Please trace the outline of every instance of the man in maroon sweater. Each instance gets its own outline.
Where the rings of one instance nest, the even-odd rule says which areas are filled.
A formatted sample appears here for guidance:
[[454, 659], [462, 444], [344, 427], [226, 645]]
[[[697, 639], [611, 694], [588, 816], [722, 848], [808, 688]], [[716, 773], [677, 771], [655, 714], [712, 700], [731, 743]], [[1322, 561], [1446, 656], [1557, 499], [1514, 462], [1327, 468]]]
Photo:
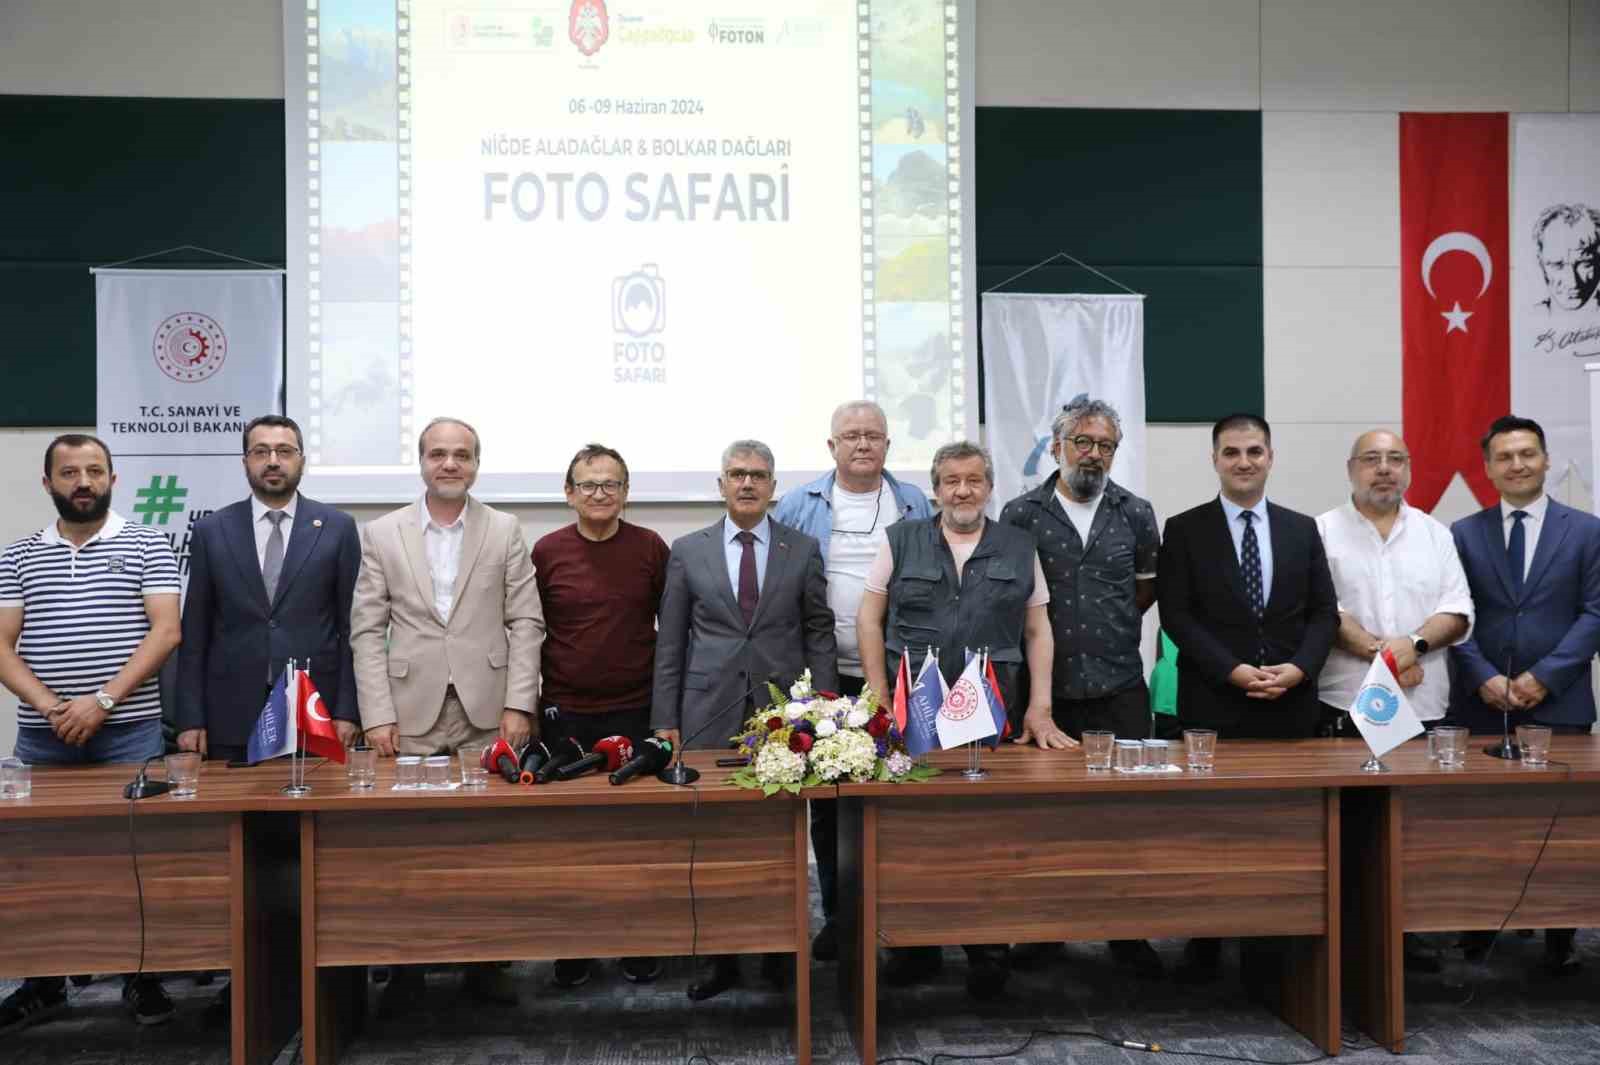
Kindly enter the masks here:
[[[599, 444], [588, 444], [576, 453], [566, 473], [565, 496], [578, 521], [538, 539], [531, 554], [548, 631], [541, 655], [542, 681], [538, 704], [544, 716], [543, 738], [547, 745], [572, 736], [587, 750], [598, 740], [611, 735], [624, 735], [636, 745], [653, 734], [649, 728], [657, 615], [665, 584], [669, 548], [654, 531], [621, 520], [628, 493], [628, 467], [619, 452]], [[554, 962], [554, 982], [560, 987], [576, 987], [590, 978], [589, 959], [565, 959]], [[622, 974], [632, 982], [649, 982], [660, 974], [659, 958], [622, 958]]]

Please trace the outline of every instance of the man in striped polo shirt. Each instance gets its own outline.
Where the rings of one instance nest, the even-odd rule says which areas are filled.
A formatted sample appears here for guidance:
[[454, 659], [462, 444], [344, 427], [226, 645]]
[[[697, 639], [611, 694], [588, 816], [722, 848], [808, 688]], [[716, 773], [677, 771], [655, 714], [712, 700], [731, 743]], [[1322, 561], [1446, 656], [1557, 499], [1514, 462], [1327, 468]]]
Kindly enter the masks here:
[[[179, 642], [179, 572], [169, 540], [155, 529], [133, 524], [110, 510], [114, 474], [109, 449], [93, 435], [67, 434], [55, 438], [45, 452], [43, 484], [59, 515], [59, 519], [0, 553], [0, 680], [19, 700], [16, 755], [31, 765], [63, 765], [144, 761], [163, 752], [157, 672]], [[30, 978], [0, 1004], [0, 1034], [40, 1021], [65, 1006], [64, 979]], [[141, 1025], [167, 1021], [174, 1009], [157, 979], [147, 975], [125, 981], [124, 998]]]

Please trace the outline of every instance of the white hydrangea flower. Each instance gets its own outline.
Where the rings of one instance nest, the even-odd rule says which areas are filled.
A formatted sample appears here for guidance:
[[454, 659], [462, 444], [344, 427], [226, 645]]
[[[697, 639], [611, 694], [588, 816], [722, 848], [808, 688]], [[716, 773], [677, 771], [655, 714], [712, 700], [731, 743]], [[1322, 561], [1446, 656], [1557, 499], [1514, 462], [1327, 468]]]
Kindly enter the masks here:
[[763, 784], [788, 784], [801, 782], [805, 775], [805, 757], [792, 751], [785, 744], [769, 743], [763, 746], [755, 762], [755, 772], [758, 781]]
[[785, 707], [783, 712], [788, 721], [795, 722], [806, 716], [811, 707], [808, 703], [792, 702]]
[[819, 739], [829, 737], [838, 732], [838, 727], [830, 718], [824, 718], [816, 724], [816, 734]]
[[872, 715], [860, 708], [850, 709], [846, 717], [846, 725], [851, 728], [860, 728], [866, 725]]
[[811, 750], [812, 768], [822, 780], [831, 781], [846, 776], [858, 780], [868, 779], [876, 769], [877, 758], [875, 741], [863, 731], [837, 731], [831, 735], [818, 740]]

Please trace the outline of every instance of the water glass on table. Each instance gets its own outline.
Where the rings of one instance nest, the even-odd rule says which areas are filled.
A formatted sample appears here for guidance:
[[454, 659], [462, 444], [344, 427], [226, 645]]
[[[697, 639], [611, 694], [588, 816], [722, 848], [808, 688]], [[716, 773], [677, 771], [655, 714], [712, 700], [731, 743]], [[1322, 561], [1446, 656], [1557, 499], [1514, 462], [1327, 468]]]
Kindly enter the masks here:
[[422, 773], [422, 757], [414, 755], [402, 755], [395, 758], [395, 780], [394, 789], [399, 790], [419, 790], [424, 787]]
[[425, 758], [423, 764], [424, 787], [431, 789], [448, 789], [450, 785], [450, 767], [452, 759], [447, 755], [432, 755]]
[[1548, 764], [1552, 732], [1550, 726], [1536, 725], [1519, 725], [1516, 729], [1516, 740], [1522, 752], [1522, 760], [1525, 765], [1536, 767], [1542, 767]]
[[1113, 747], [1116, 735], [1111, 730], [1084, 730], [1081, 735], [1087, 770], [1092, 771], [1106, 771], [1111, 768]]
[[18, 758], [8, 757], [0, 759], [0, 799], [23, 799], [31, 796], [31, 767]]
[[1138, 740], [1123, 740], [1119, 739], [1114, 741], [1115, 769], [1120, 772], [1137, 772], [1143, 769], [1143, 744]]
[[483, 754], [489, 749], [489, 745], [480, 743], [468, 743], [459, 747], [457, 752], [460, 766], [461, 783], [464, 788], [486, 788], [489, 774], [483, 765]]
[[355, 747], [347, 751], [347, 780], [351, 790], [366, 790], [374, 788], [376, 779], [376, 771], [378, 752], [374, 747]]
[[186, 751], [166, 755], [164, 759], [167, 779], [171, 786], [170, 793], [174, 798], [183, 799], [192, 798], [197, 795], [201, 761], [201, 756], [198, 752]]
[[1157, 739], [1142, 740], [1143, 754], [1143, 766], [1146, 771], [1158, 773], [1165, 773], [1170, 765], [1170, 750], [1168, 741]]
[[1466, 728], [1458, 726], [1437, 726], [1432, 731], [1431, 736], [1432, 750], [1441, 768], [1459, 768], [1465, 766], [1468, 732]]
[[1187, 765], [1190, 771], [1207, 772], [1213, 770], [1217, 736], [1216, 730], [1206, 729], [1187, 729], [1183, 734], [1185, 743]]

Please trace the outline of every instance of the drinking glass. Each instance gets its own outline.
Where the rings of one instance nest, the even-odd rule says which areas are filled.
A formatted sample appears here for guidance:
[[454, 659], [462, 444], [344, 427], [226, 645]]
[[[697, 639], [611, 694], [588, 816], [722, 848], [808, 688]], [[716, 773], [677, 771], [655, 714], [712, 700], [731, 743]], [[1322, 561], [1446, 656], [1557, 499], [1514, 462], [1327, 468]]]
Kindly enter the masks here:
[[423, 788], [422, 769], [422, 757], [413, 755], [402, 755], [395, 758], [395, 790], [417, 790]]
[[1432, 732], [1434, 752], [1441, 768], [1458, 768], [1465, 765], [1468, 734], [1466, 727], [1454, 726], [1438, 726]]
[[166, 755], [164, 759], [167, 779], [172, 786], [169, 793], [175, 798], [182, 799], [194, 798], [197, 794], [201, 760], [199, 752], [187, 751]]
[[352, 790], [364, 790], [371, 789], [375, 786], [378, 751], [373, 747], [356, 747], [347, 751], [347, 780]]
[[450, 770], [451, 758], [447, 755], [432, 755], [424, 758], [424, 787], [431, 789], [448, 789], [450, 785]]
[[483, 754], [488, 749], [488, 745], [477, 743], [467, 743], [458, 748], [458, 754], [462, 786], [468, 788], [479, 788], [486, 787], [489, 774], [482, 764]]
[[1183, 734], [1185, 743], [1187, 764], [1190, 771], [1207, 772], [1213, 770], [1217, 735], [1216, 730], [1204, 729], [1187, 729]]
[[1142, 740], [1143, 752], [1143, 766], [1148, 771], [1160, 773], [1164, 773], [1170, 764], [1170, 751], [1168, 741], [1157, 739]]
[[19, 799], [28, 798], [31, 794], [31, 767], [18, 758], [7, 757], [0, 760], [0, 799]]
[[1081, 734], [1087, 769], [1091, 771], [1105, 771], [1111, 768], [1112, 753], [1115, 736], [1114, 732], [1107, 730], [1084, 730]]
[[1524, 765], [1542, 767], [1548, 764], [1552, 732], [1551, 727], [1540, 725], [1518, 725], [1516, 731], [1516, 740], [1521, 749]]
[[1143, 744], [1137, 740], [1114, 740], [1115, 766], [1116, 770], [1122, 772], [1138, 772], [1142, 768], [1143, 760]]

